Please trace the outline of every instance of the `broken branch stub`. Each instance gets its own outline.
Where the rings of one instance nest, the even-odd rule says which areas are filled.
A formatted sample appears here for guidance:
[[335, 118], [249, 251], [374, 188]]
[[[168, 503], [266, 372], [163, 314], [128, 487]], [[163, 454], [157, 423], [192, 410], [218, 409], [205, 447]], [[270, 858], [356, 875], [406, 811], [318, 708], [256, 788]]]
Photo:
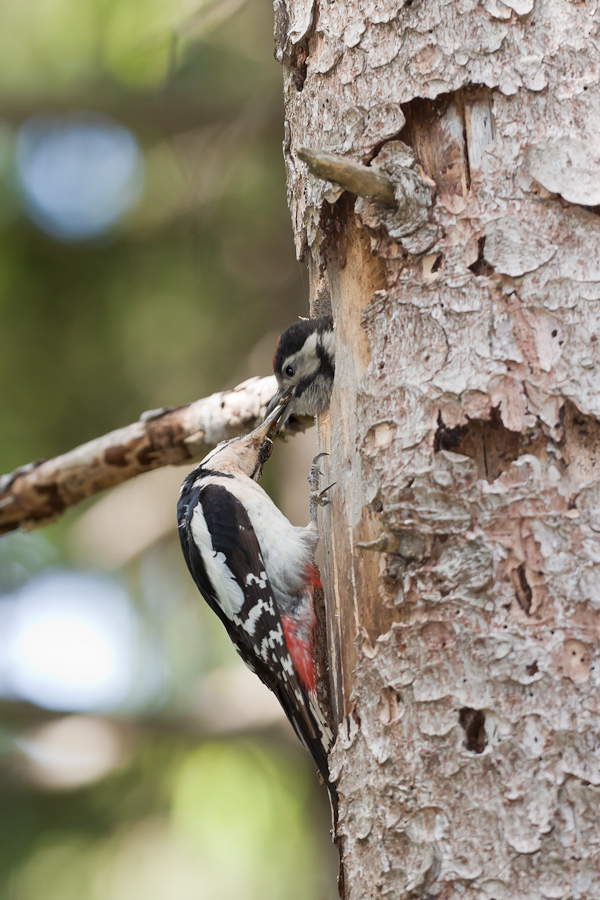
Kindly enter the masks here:
[[329, 152], [302, 148], [297, 151], [298, 157], [306, 162], [312, 174], [324, 180], [330, 181], [359, 197], [354, 209], [364, 226], [374, 231], [381, 228], [385, 229], [390, 237], [400, 239], [419, 232], [421, 238], [410, 251], [423, 252], [436, 242], [438, 227], [430, 226], [428, 233], [419, 231], [428, 225], [435, 184], [419, 167], [413, 169], [414, 161], [410, 149], [400, 141], [392, 141], [385, 145], [370, 168]]
[[308, 165], [310, 172], [317, 177], [334, 182], [346, 190], [358, 196], [364, 197], [394, 209], [397, 205], [394, 182], [386, 175], [380, 171], [352, 161], [333, 153], [301, 147], [297, 151], [297, 156]]

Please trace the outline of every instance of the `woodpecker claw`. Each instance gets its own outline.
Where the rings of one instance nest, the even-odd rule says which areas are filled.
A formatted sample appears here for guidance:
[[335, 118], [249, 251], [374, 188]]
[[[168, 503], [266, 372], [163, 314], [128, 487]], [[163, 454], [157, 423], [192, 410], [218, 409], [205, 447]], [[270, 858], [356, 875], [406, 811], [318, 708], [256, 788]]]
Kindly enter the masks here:
[[314, 457], [308, 478], [308, 480], [311, 490], [309, 497], [311, 522], [317, 523], [317, 506], [327, 506], [331, 501], [325, 496], [330, 489], [334, 486], [335, 482], [320, 490], [318, 489], [319, 477], [323, 475], [318, 466], [317, 462], [321, 457], [330, 455], [325, 452], [321, 452]]
[[313, 458], [310, 471], [308, 478], [309, 483], [312, 489], [315, 491], [318, 485], [318, 477], [323, 475], [319, 468], [317, 462], [320, 458], [329, 455], [327, 452], [320, 452]]
[[335, 487], [336, 482], [333, 482], [319, 492], [312, 492], [311, 495], [315, 503], [319, 505], [324, 506], [329, 505], [331, 501], [329, 498], [325, 497], [325, 495], [334, 485]]
[[318, 466], [317, 461], [323, 456], [327, 456], [328, 454], [322, 451], [313, 458], [310, 470], [308, 477], [308, 481], [311, 488], [311, 497], [317, 490], [319, 477], [323, 475]]

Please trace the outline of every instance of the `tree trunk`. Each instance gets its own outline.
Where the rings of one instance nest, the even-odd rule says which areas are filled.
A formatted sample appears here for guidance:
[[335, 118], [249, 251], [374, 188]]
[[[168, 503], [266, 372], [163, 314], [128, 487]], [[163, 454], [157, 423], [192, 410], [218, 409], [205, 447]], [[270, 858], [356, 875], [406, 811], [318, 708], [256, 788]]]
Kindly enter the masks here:
[[[600, 604], [600, 218], [600, 53], [597, 4], [559, 0], [345, 0], [276, 0], [276, 54], [285, 67], [287, 185], [299, 256], [309, 263], [312, 313], [333, 312], [337, 333], [336, 381], [330, 410], [319, 422], [321, 448], [330, 453], [324, 478], [337, 483], [322, 521], [333, 706], [339, 737], [331, 759], [341, 799], [337, 833], [342, 856], [343, 896], [350, 898], [600, 898], [600, 835], [597, 828], [600, 776], [599, 612]], [[384, 172], [395, 186], [396, 208], [354, 196], [311, 174], [295, 153], [301, 146], [329, 152]]]

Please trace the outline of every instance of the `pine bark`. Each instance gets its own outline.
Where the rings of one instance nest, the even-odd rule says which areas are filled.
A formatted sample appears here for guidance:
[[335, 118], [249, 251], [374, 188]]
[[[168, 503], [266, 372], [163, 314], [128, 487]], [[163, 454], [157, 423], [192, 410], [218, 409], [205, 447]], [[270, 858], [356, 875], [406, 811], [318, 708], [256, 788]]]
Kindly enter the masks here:
[[[299, 257], [309, 264], [312, 313], [334, 312], [338, 352], [332, 405], [319, 424], [320, 446], [329, 453], [324, 478], [336, 482], [322, 525], [330, 671], [338, 740], [331, 759], [341, 799], [337, 833], [342, 862], [344, 898], [600, 898], [600, 854], [597, 810], [600, 799], [600, 376], [600, 57], [598, 4], [562, 0], [275, 0], [276, 55], [284, 66], [288, 192]], [[312, 175], [296, 154], [301, 147], [326, 151], [384, 172], [394, 182], [397, 209], [377, 204]]]

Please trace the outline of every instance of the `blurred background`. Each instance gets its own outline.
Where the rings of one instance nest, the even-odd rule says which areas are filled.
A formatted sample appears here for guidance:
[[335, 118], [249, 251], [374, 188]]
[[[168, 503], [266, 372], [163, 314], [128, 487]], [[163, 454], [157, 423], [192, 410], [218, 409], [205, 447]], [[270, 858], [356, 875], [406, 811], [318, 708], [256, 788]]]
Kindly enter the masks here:
[[[307, 309], [304, 271], [294, 256], [282, 161], [283, 115], [280, 68], [274, 60], [270, 0], [40, 0], [3, 0], [0, 15], [0, 474], [36, 458], [52, 456], [138, 418], [143, 410], [186, 403], [254, 375], [268, 374], [276, 335]], [[242, 665], [184, 568], [174, 525], [176, 498], [186, 469], [165, 469], [144, 476], [77, 508], [49, 528], [0, 538], [0, 900], [228, 900], [238, 898], [325, 900], [337, 896], [327, 794], [317, 783], [312, 762], [295, 738], [273, 698]], [[296, 524], [307, 522], [308, 489], [305, 479], [316, 442], [313, 429], [278, 448], [265, 476], [266, 486]]]

